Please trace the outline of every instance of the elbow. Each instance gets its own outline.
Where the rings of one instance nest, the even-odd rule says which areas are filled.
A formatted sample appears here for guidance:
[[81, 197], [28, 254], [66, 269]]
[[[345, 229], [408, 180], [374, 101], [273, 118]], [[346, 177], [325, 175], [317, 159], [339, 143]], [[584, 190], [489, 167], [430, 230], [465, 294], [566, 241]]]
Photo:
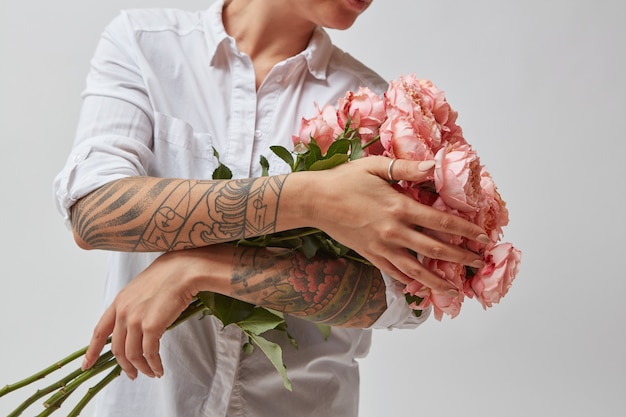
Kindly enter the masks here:
[[72, 227], [73, 236], [74, 240], [78, 247], [79, 247], [84, 250], [91, 250], [95, 249], [95, 247], [87, 241], [75, 227]]
[[74, 240], [78, 247], [85, 250], [91, 250], [96, 248], [90, 241], [87, 235], [87, 227], [83, 226], [86, 224], [89, 224], [89, 222], [81, 212], [80, 208], [79, 210], [80, 201], [74, 204], [71, 208], [71, 228]]

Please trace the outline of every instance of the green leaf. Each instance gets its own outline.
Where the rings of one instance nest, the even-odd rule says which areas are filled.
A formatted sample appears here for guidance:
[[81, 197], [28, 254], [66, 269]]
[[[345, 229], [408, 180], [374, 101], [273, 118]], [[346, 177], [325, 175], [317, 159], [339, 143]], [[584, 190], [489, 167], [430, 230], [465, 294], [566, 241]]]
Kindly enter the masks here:
[[326, 238], [322, 240], [322, 241], [327, 251], [333, 254], [338, 257], [341, 257], [347, 254], [351, 249], [348, 247], [330, 238]]
[[301, 249], [303, 253], [307, 259], [311, 259], [316, 254], [320, 247], [319, 240], [314, 238], [311, 236], [304, 236], [302, 239], [302, 245]]
[[292, 169], [293, 172], [305, 171], [306, 169], [306, 163], [303, 154], [298, 154], [296, 160]]
[[224, 295], [205, 292], [198, 293], [198, 298], [211, 310], [214, 316], [220, 320], [223, 324], [225, 326], [241, 321], [249, 316], [255, 307], [253, 304], [247, 303]]
[[262, 154], [260, 157], [260, 164], [262, 168], [262, 176], [264, 176], [264, 177], [269, 175], [269, 162]]
[[198, 293], [197, 297], [210, 311], [209, 315], [212, 315], [215, 307], [215, 300], [214, 302], [215, 293], [207, 291], [203, 291], [203, 292]]
[[350, 141], [346, 139], [340, 139], [335, 141], [334, 141], [329, 148], [326, 154], [327, 158], [332, 156], [336, 154], [347, 154], [350, 148]]
[[248, 342], [244, 344], [242, 348], [243, 352], [249, 355], [253, 353], [254, 349], [254, 345], [252, 343]]
[[212, 175], [212, 179], [217, 180], [223, 180], [232, 178], [232, 171], [225, 165], [221, 163], [219, 153], [214, 147], [213, 149], [213, 156], [217, 159], [218, 163], [218, 167], [214, 171]]
[[231, 170], [226, 166], [221, 163], [220, 163], [216, 169], [214, 171], [212, 175], [212, 179], [217, 180], [225, 180], [232, 179], [233, 174]]
[[286, 322], [285, 322], [276, 327], [276, 330], [283, 331], [286, 335], [291, 345], [297, 349], [300, 349], [296, 340], [289, 332], [287, 328]]
[[250, 338], [263, 352], [268, 358], [272, 364], [280, 374], [283, 380], [283, 384], [287, 390], [292, 391], [292, 385], [287, 375], [287, 371], [282, 359], [282, 349], [278, 344], [271, 342], [261, 336], [250, 334]]
[[318, 323], [315, 323], [315, 325], [319, 330], [322, 334], [325, 340], [329, 340], [328, 339], [330, 336], [331, 330], [331, 326], [326, 325]]
[[323, 159], [323, 156], [320, 148], [317, 144], [313, 138], [309, 144], [309, 151], [304, 154], [305, 170], [309, 170], [311, 166], [316, 162]]
[[249, 316], [236, 323], [242, 330], [258, 335], [270, 330], [276, 329], [281, 324], [285, 322], [284, 318], [273, 313], [264, 308], [256, 307]]
[[309, 170], [313, 171], [317, 171], [329, 169], [333, 168], [344, 163], [348, 161], [349, 156], [345, 154], [336, 154], [329, 158], [330, 159], [320, 160], [315, 162], [309, 166]]
[[350, 160], [353, 161], [362, 158], [363, 154], [363, 147], [362, 147], [360, 138], [355, 138], [357, 139], [353, 139], [349, 142], [351, 143], [350, 150]]
[[294, 166], [294, 160], [292, 155], [290, 151], [285, 148], [281, 146], [270, 146], [270, 149], [281, 159], [286, 162], [289, 166], [293, 168]]

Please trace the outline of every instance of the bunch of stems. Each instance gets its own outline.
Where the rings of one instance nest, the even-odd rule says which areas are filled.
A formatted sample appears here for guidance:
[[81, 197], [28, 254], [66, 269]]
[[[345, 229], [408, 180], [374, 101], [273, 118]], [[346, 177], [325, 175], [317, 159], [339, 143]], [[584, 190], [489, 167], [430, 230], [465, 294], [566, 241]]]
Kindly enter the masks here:
[[[91, 368], [84, 370], [78, 368], [49, 385], [36, 391], [9, 414], [7, 417], [14, 417], [19, 416], [41, 399], [48, 396], [43, 403], [43, 410], [36, 417], [46, 417], [60, 409], [64, 402], [86, 382], [106, 371], [110, 371], [94, 385], [90, 387], [84, 395], [67, 415], [69, 417], [75, 417], [79, 415], [93, 398], [107, 385], [121, 374], [121, 368], [110, 350], [102, 354]], [[28, 386], [51, 375], [84, 355], [87, 350], [86, 346], [46, 368], [20, 381], [0, 388], [0, 397]], [[206, 306], [199, 300], [194, 300], [168, 329], [172, 328], [194, 316], [207, 310]], [[111, 342], [110, 336], [107, 345]]]

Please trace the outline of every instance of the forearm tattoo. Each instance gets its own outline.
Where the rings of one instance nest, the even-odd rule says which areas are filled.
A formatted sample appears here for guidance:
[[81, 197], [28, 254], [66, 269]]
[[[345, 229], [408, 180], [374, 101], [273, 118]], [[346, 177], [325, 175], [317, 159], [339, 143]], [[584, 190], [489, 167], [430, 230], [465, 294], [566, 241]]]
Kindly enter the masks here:
[[385, 285], [380, 273], [376, 268], [342, 258], [329, 258], [317, 257], [309, 260], [299, 252], [291, 252], [283, 256], [268, 250], [256, 248], [243, 248], [233, 261], [234, 271], [232, 281], [234, 296], [295, 316], [303, 317], [315, 322], [336, 326], [359, 327], [367, 327], [374, 323], [386, 308]]
[[277, 208], [286, 176], [226, 181], [200, 181], [165, 179], [149, 182], [139, 182], [135, 179], [115, 181], [95, 191], [75, 204], [72, 211], [72, 223], [76, 232], [86, 244], [95, 248], [126, 251], [165, 251], [199, 247], [272, 233], [276, 231]]

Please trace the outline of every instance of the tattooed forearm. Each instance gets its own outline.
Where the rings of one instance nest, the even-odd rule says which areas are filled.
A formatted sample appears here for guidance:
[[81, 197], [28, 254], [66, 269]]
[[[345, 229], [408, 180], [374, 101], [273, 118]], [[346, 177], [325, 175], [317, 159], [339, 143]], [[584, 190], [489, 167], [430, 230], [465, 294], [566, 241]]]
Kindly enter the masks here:
[[77, 240], [82, 247], [126, 251], [165, 251], [206, 246], [275, 232], [280, 195], [286, 176], [226, 181], [199, 181], [135, 177], [115, 181], [104, 186], [77, 202], [72, 209], [72, 223]]
[[242, 299], [295, 316], [303, 317], [315, 322], [336, 326], [357, 327], [367, 327], [374, 323], [386, 307], [385, 286], [379, 271], [373, 267], [358, 262], [341, 259], [316, 257], [313, 261], [298, 253], [289, 252], [289, 256], [282, 256], [265, 249], [251, 248], [243, 248], [233, 261], [234, 272], [232, 280], [234, 295]]

